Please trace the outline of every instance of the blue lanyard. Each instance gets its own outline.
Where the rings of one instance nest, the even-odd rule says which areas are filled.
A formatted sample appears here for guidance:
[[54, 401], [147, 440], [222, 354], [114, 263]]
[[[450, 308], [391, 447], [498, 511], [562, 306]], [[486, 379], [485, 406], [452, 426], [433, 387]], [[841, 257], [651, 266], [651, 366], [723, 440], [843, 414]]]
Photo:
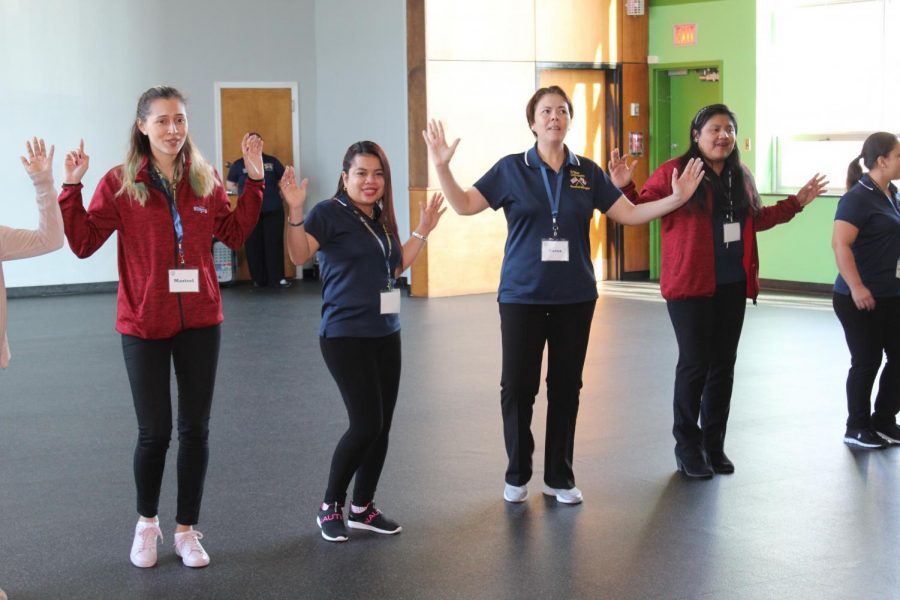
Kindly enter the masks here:
[[177, 247], [178, 259], [179, 265], [185, 266], [185, 257], [183, 247], [183, 227], [173, 194], [174, 190], [169, 188], [162, 180], [160, 175], [156, 171], [155, 167], [151, 166], [150, 171], [151, 175], [158, 187], [162, 190], [166, 197], [172, 218]]
[[365, 216], [355, 207], [349, 206], [339, 198], [334, 198], [343, 206], [351, 210], [357, 217], [361, 223], [369, 232], [378, 244], [384, 256], [387, 276], [387, 290], [391, 291], [393, 288], [394, 279], [391, 275], [390, 262], [390, 256], [392, 252], [392, 246], [391, 237], [385, 225], [382, 223], [382, 229], [384, 230], [387, 247], [381, 240], [369, 224]]
[[551, 209], [553, 232], [552, 236], [554, 239], [558, 238], [558, 219], [560, 198], [562, 183], [564, 176], [563, 171], [565, 164], [560, 167], [560, 171], [557, 175], [555, 197], [551, 192], [546, 164], [541, 163], [541, 170], [543, 181], [548, 199], [550, 203]]

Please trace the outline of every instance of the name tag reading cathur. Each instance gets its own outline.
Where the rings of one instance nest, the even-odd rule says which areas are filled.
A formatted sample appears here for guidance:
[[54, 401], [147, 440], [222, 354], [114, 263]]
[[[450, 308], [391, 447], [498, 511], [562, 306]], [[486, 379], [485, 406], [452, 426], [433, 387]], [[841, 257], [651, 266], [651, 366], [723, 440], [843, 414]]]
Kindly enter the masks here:
[[199, 292], [199, 269], [169, 269], [169, 289], [171, 293]]
[[380, 296], [381, 300], [381, 314], [397, 314], [400, 312], [401, 298], [399, 289], [395, 289], [393, 290], [381, 292]]
[[740, 229], [740, 223], [735, 222], [733, 223], [725, 223], [724, 226], [723, 241], [726, 243], [739, 241], [741, 232]]
[[541, 258], [542, 262], [549, 262], [553, 261], [564, 262], [569, 262], [569, 247], [568, 240], [564, 239], [542, 239]]

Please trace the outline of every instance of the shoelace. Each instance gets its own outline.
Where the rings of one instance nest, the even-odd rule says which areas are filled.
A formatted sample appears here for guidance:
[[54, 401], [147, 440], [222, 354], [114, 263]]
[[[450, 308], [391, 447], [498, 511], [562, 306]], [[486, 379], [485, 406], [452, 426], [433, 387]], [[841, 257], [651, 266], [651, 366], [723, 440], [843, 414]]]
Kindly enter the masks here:
[[157, 544], [157, 537], [160, 541], [164, 539], [159, 527], [155, 525], [144, 527], [139, 534], [142, 540], [139, 552], [143, 552], [152, 548]]
[[179, 537], [179, 541], [175, 544], [179, 547], [179, 551], [184, 555], [186, 550], [189, 553], [197, 552], [204, 553], [204, 549], [198, 540], [203, 538], [203, 534], [201, 532], [194, 530], [190, 530], [185, 532], [177, 534]]

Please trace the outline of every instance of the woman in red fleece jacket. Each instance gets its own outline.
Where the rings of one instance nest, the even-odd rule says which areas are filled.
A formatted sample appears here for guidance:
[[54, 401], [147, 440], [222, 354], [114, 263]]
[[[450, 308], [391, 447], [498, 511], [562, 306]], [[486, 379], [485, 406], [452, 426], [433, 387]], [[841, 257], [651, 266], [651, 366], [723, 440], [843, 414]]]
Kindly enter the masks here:
[[[670, 181], [673, 169], [680, 169], [692, 158], [703, 157], [705, 178], [687, 204], [661, 218], [661, 244], [662, 248], [660, 285], [675, 332], [679, 350], [674, 393], [674, 421], [675, 453], [678, 469], [689, 477], [710, 477], [715, 473], [733, 473], [735, 467], [723, 451], [733, 383], [734, 368], [747, 298], [756, 299], [759, 290], [756, 233], [788, 221], [825, 190], [828, 182], [817, 173], [796, 194], [771, 206], [762, 206], [750, 171], [741, 163], [736, 143], [737, 122], [734, 114], [723, 103], [702, 107], [690, 124], [691, 146], [685, 154], [662, 164], [646, 181], [635, 203], [652, 201], [672, 193]], [[622, 191], [633, 196], [633, 187]]]
[[139, 100], [125, 164], [110, 170], [99, 182], [87, 211], [82, 204], [81, 181], [90, 163], [83, 146], [65, 156], [65, 186], [59, 198], [69, 247], [82, 259], [97, 251], [115, 230], [118, 234], [119, 289], [116, 330], [122, 334], [122, 343], [139, 429], [134, 461], [138, 518], [130, 559], [136, 567], [153, 567], [157, 560], [157, 540], [162, 538], [156, 511], [172, 426], [170, 370], [174, 362], [178, 391], [178, 499], [174, 539], [176, 552], [188, 567], [204, 567], [210, 559], [198, 540], [203, 536], [196, 531], [208, 459], [208, 427], [220, 344], [221, 302], [211, 249], [213, 235], [234, 249], [241, 246], [256, 224], [263, 196], [262, 140], [245, 134], [241, 148], [249, 177], [235, 210], [230, 210], [226, 192], [212, 166], [196, 151], [189, 136], [184, 96], [173, 88], [161, 86], [148, 89]]

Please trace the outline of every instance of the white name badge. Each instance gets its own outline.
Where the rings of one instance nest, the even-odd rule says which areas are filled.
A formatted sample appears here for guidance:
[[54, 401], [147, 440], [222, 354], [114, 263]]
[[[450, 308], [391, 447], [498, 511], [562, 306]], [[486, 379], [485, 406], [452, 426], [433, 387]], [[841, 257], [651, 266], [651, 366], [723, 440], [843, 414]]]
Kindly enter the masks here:
[[174, 293], [195, 292], [199, 291], [199, 269], [169, 269], [169, 290]]
[[401, 301], [400, 290], [398, 289], [388, 291], [384, 291], [380, 293], [381, 301], [381, 314], [398, 314], [400, 311]]
[[897, 263], [896, 274], [896, 278], [900, 279], [900, 259], [898, 259]]
[[739, 241], [741, 233], [740, 228], [740, 223], [736, 222], [732, 223], [724, 223], [723, 241], [726, 243]]
[[542, 239], [541, 259], [543, 263], [552, 261], [569, 262], [569, 247], [568, 240], [562, 239]]

